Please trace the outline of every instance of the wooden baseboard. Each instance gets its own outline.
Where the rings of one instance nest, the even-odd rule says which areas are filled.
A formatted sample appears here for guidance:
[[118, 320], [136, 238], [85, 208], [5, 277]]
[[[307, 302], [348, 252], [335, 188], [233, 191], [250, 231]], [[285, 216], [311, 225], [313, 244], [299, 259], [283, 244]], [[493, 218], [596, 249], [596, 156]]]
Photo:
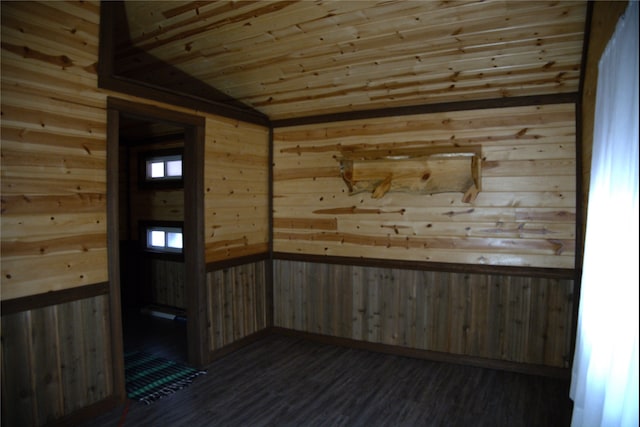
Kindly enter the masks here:
[[216, 360], [242, 348], [254, 342], [266, 337], [272, 333], [270, 328], [265, 328], [234, 342], [227, 345], [219, 349], [211, 351], [209, 355], [209, 360], [207, 364], [211, 364]]
[[208, 262], [206, 265], [206, 271], [210, 272], [252, 263], [262, 262], [270, 259], [270, 252], [263, 252], [255, 254], [244, 256], [227, 260], [216, 261], [212, 262]]
[[1, 301], [0, 310], [3, 316], [36, 309], [94, 297], [109, 293], [109, 282], [92, 284], [55, 291], [52, 291], [40, 294]]
[[415, 261], [336, 256], [302, 254], [279, 252], [273, 252], [273, 260], [280, 260], [339, 265], [374, 267], [379, 267], [391, 269], [398, 269], [428, 271], [436, 271], [450, 273], [477, 274], [518, 276], [576, 280], [576, 269], [571, 269], [528, 267], [448, 263], [424, 261]]
[[421, 359], [439, 362], [457, 364], [518, 373], [564, 379], [568, 379], [570, 375], [569, 369], [491, 359], [454, 354], [418, 349], [386, 344], [376, 343], [326, 335], [312, 333], [277, 327], [271, 327], [269, 333], [284, 335], [309, 340], [326, 344], [394, 355]]
[[116, 396], [112, 395], [100, 401], [86, 407], [80, 409], [49, 424], [56, 427], [61, 426], [75, 426], [84, 423], [101, 415], [111, 410], [124, 403], [125, 399], [118, 399]]
[[438, 362], [449, 363], [532, 375], [564, 379], [570, 379], [570, 369], [563, 368], [515, 362], [454, 354], [372, 342], [351, 339], [307, 332], [278, 327], [269, 327], [248, 336], [210, 353], [209, 364], [215, 360], [225, 356], [247, 345], [273, 334], [278, 334], [318, 342], [325, 344], [351, 348], [387, 354], [433, 361]]

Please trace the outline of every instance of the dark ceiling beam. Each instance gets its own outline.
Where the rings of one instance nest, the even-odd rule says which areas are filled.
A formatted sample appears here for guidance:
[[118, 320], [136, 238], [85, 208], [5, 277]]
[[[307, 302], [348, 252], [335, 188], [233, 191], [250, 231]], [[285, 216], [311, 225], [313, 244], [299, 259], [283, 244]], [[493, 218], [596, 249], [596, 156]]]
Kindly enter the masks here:
[[496, 99], [476, 100], [431, 104], [425, 104], [414, 106], [394, 107], [382, 109], [355, 111], [340, 113], [310, 116], [275, 120], [271, 120], [272, 128], [291, 126], [334, 122], [352, 120], [356, 120], [394, 116], [398, 116], [470, 110], [538, 105], [570, 103], [576, 103], [578, 99], [578, 93], [540, 95], [517, 97], [508, 97]]
[[[194, 94], [173, 90], [148, 80], [142, 81], [139, 77], [118, 74], [116, 59], [116, 35], [122, 39], [128, 32], [126, 12], [123, 1], [101, 1], [100, 10], [100, 39], [98, 73], [98, 87], [118, 92], [141, 97], [169, 104], [202, 111], [208, 113], [270, 127], [270, 121], [266, 115], [227, 96], [221, 92], [201, 82], [193, 85], [198, 92]], [[162, 70], [162, 74], [185, 74], [176, 68], [157, 60], [144, 52], [140, 52], [149, 60], [154, 60], [158, 65], [158, 70]]]

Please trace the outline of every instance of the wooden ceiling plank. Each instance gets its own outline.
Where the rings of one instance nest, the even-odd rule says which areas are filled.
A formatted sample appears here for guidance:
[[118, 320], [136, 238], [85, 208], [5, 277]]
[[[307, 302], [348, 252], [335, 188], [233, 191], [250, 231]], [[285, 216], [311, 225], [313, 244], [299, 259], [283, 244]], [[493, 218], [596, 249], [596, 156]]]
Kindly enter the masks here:
[[[170, 38], [184, 31], [192, 31], [203, 26], [212, 24], [223, 25], [232, 21], [232, 17], [238, 14], [238, 11], [247, 11], [260, 6], [258, 1], [224, 2], [211, 2], [175, 16], [172, 11], [177, 7], [188, 5], [190, 2], [174, 2], [136, 1], [134, 2], [125, 2], [125, 8], [130, 32], [129, 36], [134, 45], [139, 46], [155, 38]], [[165, 15], [173, 15], [168, 17]]]
[[[495, 69], [489, 71], [481, 78], [466, 78], [462, 74], [453, 81], [450, 73], [430, 74], [428, 79], [423, 75], [418, 74], [411, 78], [406, 79], [402, 77], [379, 82], [356, 81], [352, 86], [343, 82], [338, 86], [327, 85], [318, 87], [308, 86], [303, 95], [306, 99], [329, 97], [333, 95], [329, 90], [356, 91], [371, 93], [383, 91], [389, 92], [395, 89], [405, 89], [410, 90], [417, 87], [416, 91], [428, 92], [427, 87], [431, 86], [440, 90], [445, 87], [450, 91], [455, 88], [476, 87], [487, 87], [491, 85], [507, 88], [511, 86], [511, 81], [517, 81], [517, 86], [530, 79], [535, 78], [532, 82], [540, 81], [561, 84], [566, 81], [576, 80], [579, 76], [578, 70], [573, 70], [573, 65], [563, 68], [559, 67], [551, 73], [538, 67], [539, 71], [535, 71], [528, 69], [514, 71]], [[286, 97], [297, 96], [299, 92], [295, 90], [277, 92], [273, 90], [267, 92], [271, 103], [286, 102]], [[245, 101], [253, 102], [254, 100], [239, 98]], [[572, 89], [577, 89], [577, 81]]]
[[[377, 108], [528, 95], [577, 92], [587, 3], [571, 1], [548, 2], [495, 0], [483, 2], [457, 2], [447, 3], [416, 1], [379, 2], [337, 1], [315, 2], [180, 2], [126, 5], [132, 16], [141, 15], [133, 32], [137, 45], [192, 76], [269, 115], [272, 119]], [[122, 70], [141, 75], [153, 71], [155, 63], [131, 61], [131, 66]], [[165, 73], [159, 75], [167, 87], [187, 84], [182, 77]]]
[[[278, 57], [279, 52], [276, 45], [271, 40], [267, 38], [269, 43], [270, 50], [258, 49], [253, 49], [247, 52], [246, 45], [244, 52], [240, 51], [237, 53], [243, 58], [242, 61], [247, 61], [247, 58], [252, 56], [252, 52], [257, 52], [261, 55], [267, 54], [273, 57]], [[296, 49], [302, 49], [309, 50], [309, 42], [308, 37], [304, 38], [299, 46], [293, 45], [289, 39], [285, 42], [280, 43], [287, 53], [296, 51]], [[222, 58], [220, 58], [221, 62], [227, 64], [243, 64], [243, 62], [239, 62], [241, 58], [235, 58], [230, 56], [233, 51], [229, 44], [226, 48], [232, 50]], [[451, 28], [446, 28], [446, 35], [450, 36]], [[419, 41], [422, 45], [424, 43], [424, 39], [421, 36]], [[380, 46], [380, 40], [376, 39], [375, 44]], [[433, 43], [433, 37], [429, 37], [430, 43]], [[203, 54], [208, 55], [207, 51], [202, 51]], [[330, 34], [336, 34], [335, 30]], [[376, 34], [380, 34], [379, 30]], [[259, 34], [265, 34], [263, 32]]]
[[[544, 58], [543, 62], [528, 63], [530, 56], [526, 53], [504, 53], [495, 58], [485, 58], [481, 53], [449, 58], [438, 58], [442, 63], [434, 61], [417, 61], [413, 58], [407, 58], [404, 64], [400, 61], [389, 64], [366, 64], [348, 69], [336, 68], [330, 72], [322, 69], [313, 73], [302, 72], [290, 77], [284, 70], [278, 69], [249, 70], [238, 73], [241, 86], [235, 86], [233, 78], [224, 81], [208, 78], [235, 93], [239, 99], [244, 97], [244, 87], [251, 93], [251, 85], [258, 83], [271, 93], [285, 91], [285, 86], [295, 91], [298, 84], [308, 90], [339, 79], [341, 85], [349, 84], [350, 79], [362, 83], [362, 76], [367, 76], [367, 81], [373, 84], [382, 83], [386, 80], [406, 79], [411, 80], [423, 80], [425, 75], [432, 75], [436, 78], [440, 73], [442, 78], [448, 78], [452, 81], [466, 80], [480, 76], [509, 72], [518, 74], [543, 69], [551, 75], [556, 76], [560, 73], [577, 70], [581, 49], [571, 42], [565, 50], [553, 51], [555, 55]], [[397, 70], [408, 70], [403, 74], [392, 74]], [[436, 69], [444, 70], [435, 74]], [[455, 70], [467, 70], [462, 72]]]
[[[579, 44], [577, 39], [575, 44], [574, 42], [574, 46], [578, 49], [581, 49], [581, 42], [579, 42]], [[321, 69], [319, 70], [310, 65], [310, 68], [316, 69], [315, 73], [320, 73], [325, 71]], [[536, 51], [531, 53], [533, 53], [537, 55], [539, 55], [539, 48], [540, 47], [536, 46]], [[264, 64], [259, 64], [261, 69], [266, 65]], [[207, 79], [212, 79], [211, 75], [207, 75]], [[240, 67], [236, 66], [236, 69], [247, 68], [245, 67]], [[245, 81], [247, 79], [243, 78], [239, 78], [239, 80], [241, 80]], [[575, 60], [579, 60], [579, 55], [577, 55]], [[463, 57], [467, 57], [460, 54], [457, 56]], [[505, 55], [503, 54], [499, 56], [503, 57]], [[388, 61], [393, 59], [384, 59]], [[483, 53], [478, 53], [476, 54], [480, 55]], [[411, 60], [415, 60], [414, 56]], [[321, 62], [320, 58], [317, 62]], [[296, 68], [300, 68], [299, 64]], [[233, 60], [228, 62], [233, 63]], [[465, 54], [469, 56], [470, 53]], [[335, 63], [333, 61], [329, 63]], [[282, 69], [285, 66], [281, 66]], [[333, 66], [334, 69], [337, 66]], [[382, 51], [381, 54], [383, 53]], [[363, 57], [365, 56], [364, 54]], [[369, 61], [370, 63], [370, 58]], [[245, 77], [247, 76], [242, 76]]]
[[[455, 72], [470, 74], [487, 69], [521, 65], [532, 64], [540, 67], [551, 68], [550, 62], [562, 59], [563, 63], [578, 66], [580, 56], [578, 52], [579, 47], [570, 42], [567, 48], [559, 52], [553, 51], [554, 56], [549, 57], [550, 61], [546, 58], [539, 59], [534, 57], [533, 62], [530, 62], [533, 55], [519, 52], [512, 53], [505, 51], [495, 57], [485, 55], [481, 52], [462, 55], [453, 52], [450, 57], [442, 55], [424, 60], [417, 60], [412, 57], [398, 58], [394, 63], [376, 62], [370, 61], [360, 64], [355, 64], [346, 69], [342, 67], [334, 67], [316, 71], [314, 75], [322, 77], [315, 80], [329, 80], [335, 78], [343, 79], [356, 74], [367, 76], [367, 79], [374, 80], [377, 74], [386, 75], [386, 70], [403, 69], [413, 74], [448, 73], [453, 76]], [[309, 81], [306, 75], [312, 73], [300, 72], [295, 76], [287, 78], [284, 82], [280, 80], [273, 84], [290, 84], [295, 85], [295, 79], [302, 79]], [[285, 68], [281, 70], [284, 75], [296, 73]], [[336, 70], [332, 73], [327, 73], [328, 70]], [[265, 82], [261, 84], [269, 85], [272, 83]]]
[[[509, 15], [503, 12], [492, 14], [491, 10], [492, 4], [477, 4], [477, 9], [470, 10], [467, 16], [448, 16], [432, 12], [423, 14], [412, 20], [406, 21], [403, 25], [397, 24], [389, 31], [385, 31], [378, 21], [366, 22], [358, 26], [359, 38], [356, 42], [365, 43], [375, 40], [388, 34], [394, 35], [399, 33], [404, 40], [410, 40], [414, 37], [423, 35], [429, 40], [447, 39], [453, 37], [475, 36], [481, 33], [497, 31], [506, 33], [522, 28], [532, 28], [539, 27], [556, 22], [563, 22], [584, 21], [586, 7], [578, 2], [573, 2], [561, 8], [569, 8], [570, 13], [564, 15], [559, 11], [544, 9], [544, 13], [540, 13], [540, 6], [534, 10], [539, 13], [533, 21], [530, 14], [517, 14]], [[531, 2], [508, 2], [515, 4], [531, 4]], [[543, 6], [545, 2], [532, 2]], [[396, 32], [395, 26], [399, 28]]]
[[[458, 92], [445, 92], [415, 95], [408, 100], [401, 97], [388, 99], [380, 101], [373, 101], [367, 97], [363, 97], [362, 94], [356, 94], [348, 98], [351, 103], [346, 106], [343, 101], [333, 99], [321, 103], [316, 100], [298, 100], [290, 103], [272, 106], [268, 105], [260, 107], [263, 112], [271, 117], [271, 120], [278, 120], [309, 116], [320, 116], [329, 114], [346, 113], [357, 111], [364, 111], [414, 105], [435, 104], [492, 99], [496, 99], [507, 96], [534, 96], [544, 94], [558, 94], [554, 87], [539, 87], [534, 89], [528, 88], [509, 91], [490, 88], [476, 91], [472, 93]], [[575, 93], [568, 90], [560, 93]]]
[[[137, 48], [150, 52], [154, 52], [158, 51], [160, 47], [177, 43], [181, 44], [189, 42], [192, 37], [199, 37], [203, 34], [215, 29], [227, 33], [229, 29], [224, 27], [230, 23], [234, 23], [242, 21], [249, 17], [264, 16], [278, 12], [292, 4], [291, 2], [256, 2], [257, 9], [248, 11], [242, 10], [242, 14], [232, 16], [228, 18], [223, 18], [216, 16], [210, 21], [205, 20], [199, 16], [193, 19], [196, 24], [191, 27], [183, 22], [172, 25], [171, 28], [177, 31], [170, 33], [165, 29], [160, 29], [155, 32], [153, 37], [148, 39], [143, 42], [133, 39], [133, 45]], [[213, 39], [218, 40], [219, 36]], [[162, 35], [158, 34], [163, 31]]]

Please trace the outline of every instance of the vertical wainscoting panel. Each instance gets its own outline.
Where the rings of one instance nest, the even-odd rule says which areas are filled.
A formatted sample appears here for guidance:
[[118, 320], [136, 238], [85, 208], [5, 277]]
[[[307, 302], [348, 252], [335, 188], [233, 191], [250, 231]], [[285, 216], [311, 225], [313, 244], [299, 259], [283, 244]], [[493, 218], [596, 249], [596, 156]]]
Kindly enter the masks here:
[[30, 310], [2, 316], [1, 330], [2, 334], [1, 356], [2, 364], [2, 424], [8, 426], [36, 426], [48, 424], [75, 411], [105, 399], [113, 393], [111, 365], [111, 348], [108, 317], [108, 294]]
[[563, 368], [567, 367], [570, 352], [573, 281], [566, 279], [543, 278], [487, 274], [455, 273], [327, 264], [285, 260], [274, 260], [274, 326], [306, 332], [364, 341], [466, 356]]
[[184, 262], [178, 262], [161, 259], [148, 259], [149, 268], [149, 273], [151, 277], [149, 281], [152, 288], [153, 303], [173, 307], [187, 309], [186, 299], [185, 280], [185, 267]]
[[267, 327], [266, 298], [266, 263], [271, 261], [258, 261], [252, 263], [212, 270], [207, 275], [207, 290], [209, 297], [209, 340], [212, 352], [222, 348], [262, 330]]

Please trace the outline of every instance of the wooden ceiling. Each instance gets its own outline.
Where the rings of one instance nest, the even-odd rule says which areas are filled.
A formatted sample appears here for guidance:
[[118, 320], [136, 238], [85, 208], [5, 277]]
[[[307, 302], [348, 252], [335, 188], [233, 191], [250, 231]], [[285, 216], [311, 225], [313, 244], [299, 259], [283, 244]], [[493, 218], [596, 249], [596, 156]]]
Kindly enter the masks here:
[[114, 64], [118, 74], [170, 90], [256, 110], [274, 120], [384, 108], [538, 95], [576, 93], [579, 86], [587, 3], [582, 1], [508, 1], [488, 0], [483, 2], [389, 1], [341, 1], [191, 1], [138, 1], [124, 2], [119, 16]]

